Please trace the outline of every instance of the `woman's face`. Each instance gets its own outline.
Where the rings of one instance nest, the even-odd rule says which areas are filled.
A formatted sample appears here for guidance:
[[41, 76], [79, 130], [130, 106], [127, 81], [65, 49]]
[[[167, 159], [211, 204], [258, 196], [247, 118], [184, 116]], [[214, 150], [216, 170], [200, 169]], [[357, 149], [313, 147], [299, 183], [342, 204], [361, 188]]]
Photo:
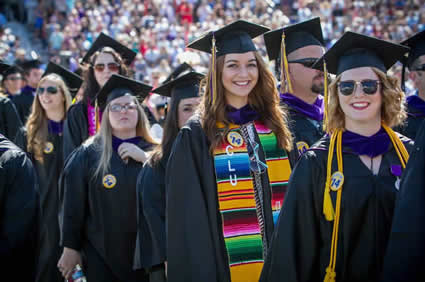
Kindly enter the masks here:
[[100, 87], [103, 87], [104, 85], [113, 74], [118, 74], [120, 65], [115, 61], [113, 56], [111, 54], [107, 53], [100, 53], [97, 57], [93, 66], [95, 78], [98, 83]]
[[[359, 68], [348, 70], [342, 73], [341, 79], [338, 85], [338, 97], [341, 108], [345, 115], [345, 126], [350, 129], [370, 123], [381, 123], [381, 114], [382, 96], [381, 92], [382, 86], [376, 73], [369, 67], [362, 67]], [[352, 91], [351, 95], [343, 95], [342, 92], [347, 94]], [[352, 90], [353, 86], [353, 81], [355, 81], [354, 90]]]
[[194, 97], [190, 98], [187, 98], [180, 100], [178, 107], [178, 128], [182, 128], [189, 118], [192, 116], [200, 102], [200, 97]]
[[37, 96], [42, 107], [46, 112], [53, 111], [64, 110], [64, 104], [65, 98], [62, 90], [59, 86], [59, 84], [54, 81], [50, 80], [46, 80], [41, 83], [37, 89]]
[[243, 107], [248, 101], [248, 96], [257, 83], [259, 74], [258, 73], [258, 65], [253, 51], [240, 54], [225, 54], [222, 76], [222, 82], [225, 90], [225, 94], [227, 103], [237, 108]]
[[123, 96], [113, 100], [108, 104], [109, 110], [109, 118], [113, 131], [126, 132], [137, 129], [136, 127], [138, 120], [138, 116], [137, 105], [134, 100], [134, 96]]

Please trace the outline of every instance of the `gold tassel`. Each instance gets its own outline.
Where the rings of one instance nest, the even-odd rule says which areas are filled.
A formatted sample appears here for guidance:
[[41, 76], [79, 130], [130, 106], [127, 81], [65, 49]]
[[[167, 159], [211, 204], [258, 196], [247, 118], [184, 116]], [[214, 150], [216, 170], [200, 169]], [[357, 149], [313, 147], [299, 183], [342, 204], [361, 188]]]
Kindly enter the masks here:
[[281, 71], [284, 72], [284, 81], [281, 82], [281, 89], [280, 89], [282, 93], [282, 86], [286, 79], [285, 88], [285, 92], [293, 93], [293, 90], [290, 77], [289, 74], [289, 69], [287, 57], [286, 52], [285, 35], [283, 31], [282, 30], [281, 47]]
[[325, 132], [329, 133], [328, 130], [328, 102], [329, 98], [328, 91], [328, 74], [326, 64], [326, 62], [323, 63], [324, 73], [324, 115], [323, 128]]
[[95, 118], [96, 134], [98, 131], [100, 126], [99, 123], [99, 114], [98, 105], [98, 101], [96, 98], [95, 103]]
[[211, 100], [211, 104], [213, 107], [217, 97], [216, 88], [216, 79], [217, 81], [216, 74], [216, 42], [214, 34], [213, 33], [212, 40], [212, 47], [211, 54], [212, 52], [211, 63], [211, 77], [210, 82]]
[[73, 104], [77, 103], [76, 102], [76, 98], [73, 98], [72, 103]]

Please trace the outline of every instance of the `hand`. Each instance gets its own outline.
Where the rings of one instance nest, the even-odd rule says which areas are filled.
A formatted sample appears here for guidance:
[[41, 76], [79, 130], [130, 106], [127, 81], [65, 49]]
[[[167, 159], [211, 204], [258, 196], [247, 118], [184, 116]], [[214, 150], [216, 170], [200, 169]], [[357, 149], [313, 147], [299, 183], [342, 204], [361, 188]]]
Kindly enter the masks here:
[[129, 157], [130, 158], [131, 158], [138, 162], [144, 163], [147, 159], [148, 157], [146, 153], [141, 149], [137, 146], [131, 143], [127, 143], [125, 142], [120, 145], [118, 149], [118, 153], [121, 158], [122, 159], [127, 162]]
[[82, 261], [81, 256], [79, 252], [75, 250], [70, 248], [64, 247], [64, 249], [61, 257], [57, 265], [60, 271], [65, 279], [69, 279], [71, 276], [73, 270], [77, 264], [81, 264], [79, 265], [82, 266]]
[[165, 275], [166, 279], [167, 277], [167, 261], [164, 261]]

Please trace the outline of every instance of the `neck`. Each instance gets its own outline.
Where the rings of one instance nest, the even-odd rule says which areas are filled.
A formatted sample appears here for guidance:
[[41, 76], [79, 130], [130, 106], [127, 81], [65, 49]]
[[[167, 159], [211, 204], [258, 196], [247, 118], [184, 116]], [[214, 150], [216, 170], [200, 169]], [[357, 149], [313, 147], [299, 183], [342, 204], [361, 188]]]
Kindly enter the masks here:
[[113, 128], [112, 133], [115, 137], [116, 137], [120, 139], [127, 139], [131, 138], [136, 137], [136, 131], [135, 129], [129, 130], [114, 130]]
[[12, 89], [8, 91], [10, 93], [8, 94], [15, 95], [19, 94], [20, 90], [21, 89]]
[[46, 115], [48, 118], [49, 119], [53, 121], [58, 122], [62, 121], [64, 117], [64, 110], [62, 109], [63, 110], [51, 111], [46, 111]]
[[418, 89], [418, 90], [417, 94], [418, 92], [418, 97], [425, 101], [425, 89]]
[[227, 104], [235, 108], [235, 109], [239, 109], [247, 105], [248, 103], [248, 96], [244, 97], [241, 97], [233, 95], [226, 95], [226, 98]]
[[348, 122], [346, 118], [345, 124], [345, 128], [350, 131], [354, 133], [356, 133], [363, 136], [369, 137], [373, 135], [379, 131], [381, 127], [381, 120], [374, 122], [368, 121], [363, 123], [357, 122], [349, 121]]
[[317, 93], [314, 93], [310, 91], [306, 91], [306, 90], [299, 87], [295, 87], [297, 86], [295, 84], [293, 88], [294, 93], [290, 93], [293, 95], [307, 103], [312, 105], [313, 104], [316, 102], [318, 95]]

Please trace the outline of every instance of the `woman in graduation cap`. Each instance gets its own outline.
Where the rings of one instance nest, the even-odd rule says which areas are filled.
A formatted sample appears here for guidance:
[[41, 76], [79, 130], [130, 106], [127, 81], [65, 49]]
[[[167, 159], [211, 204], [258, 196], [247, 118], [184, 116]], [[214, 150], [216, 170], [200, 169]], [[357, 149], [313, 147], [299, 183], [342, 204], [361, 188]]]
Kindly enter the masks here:
[[82, 84], [82, 79], [58, 65], [50, 62], [37, 88], [32, 110], [25, 127], [16, 136], [15, 143], [30, 155], [38, 176], [40, 197], [40, 211], [38, 225], [39, 234], [38, 239], [37, 270], [36, 281], [62, 281], [61, 275], [56, 266], [58, 260], [60, 256], [59, 239], [58, 204], [59, 199], [58, 192], [58, 180], [63, 167], [62, 145], [63, 141], [63, 123], [66, 118], [67, 111], [71, 104], [70, 88], [77, 88]]
[[406, 148], [411, 148], [412, 144], [410, 140], [403, 136], [396, 134], [389, 128], [402, 122], [406, 115], [403, 105], [403, 94], [396, 79], [387, 75], [386, 71], [409, 49], [400, 45], [355, 33], [348, 32], [319, 60], [330, 73], [336, 74], [336, 78], [330, 86], [328, 98], [325, 94], [325, 128], [329, 134], [322, 138], [301, 157], [291, 176], [288, 191], [266, 263], [263, 269], [261, 281], [378, 281], [391, 227], [393, 212], [399, 186], [399, 179], [409, 158]]
[[140, 248], [136, 249], [136, 265], [150, 269], [150, 281], [165, 281], [165, 272], [164, 263], [166, 260], [166, 241], [165, 210], [166, 202], [165, 179], [167, 162], [172, 148], [173, 143], [180, 129], [193, 114], [198, 106], [200, 101], [199, 92], [199, 84], [204, 75], [196, 72], [187, 64], [180, 65], [160, 87], [156, 88], [153, 92], [167, 97], [171, 97], [164, 126], [164, 133], [161, 144], [157, 147], [139, 175], [137, 183], [138, 207], [138, 236], [140, 244]]
[[77, 103], [71, 107], [64, 128], [64, 160], [76, 148], [82, 144], [88, 137], [95, 135], [99, 128], [102, 115], [98, 105], [96, 104], [95, 97], [99, 91], [113, 74], [117, 74], [127, 76], [128, 72], [126, 65], [130, 65], [136, 55], [135, 52], [124, 46], [112, 38], [102, 33], [101, 33], [92, 45], [82, 60], [83, 65], [84, 91], [83, 100]]
[[287, 154], [291, 147], [291, 135], [285, 123], [284, 114], [280, 108], [276, 84], [273, 76], [258, 53], [252, 39], [269, 29], [240, 19], [190, 44], [190, 48], [212, 53], [205, 93], [200, 104], [199, 113], [182, 128], [175, 142], [166, 170], [167, 206], [167, 268], [169, 281], [258, 281], [274, 227], [274, 221], [282, 205], [287, 182], [291, 170]]
[[[145, 281], [144, 271], [132, 271], [137, 229], [136, 192], [136, 178], [147, 158], [147, 153], [155, 142], [149, 134], [148, 121], [136, 97], [147, 97], [151, 87], [119, 75], [113, 75], [100, 91], [97, 98], [104, 112], [103, 118], [99, 132], [83, 144], [67, 159], [60, 183], [62, 207], [60, 223], [61, 227], [61, 244], [64, 248], [62, 256], [58, 263], [59, 268], [65, 278], [69, 277], [76, 264], [81, 264], [88, 281]], [[84, 260], [81, 259], [81, 253], [84, 253]]]

